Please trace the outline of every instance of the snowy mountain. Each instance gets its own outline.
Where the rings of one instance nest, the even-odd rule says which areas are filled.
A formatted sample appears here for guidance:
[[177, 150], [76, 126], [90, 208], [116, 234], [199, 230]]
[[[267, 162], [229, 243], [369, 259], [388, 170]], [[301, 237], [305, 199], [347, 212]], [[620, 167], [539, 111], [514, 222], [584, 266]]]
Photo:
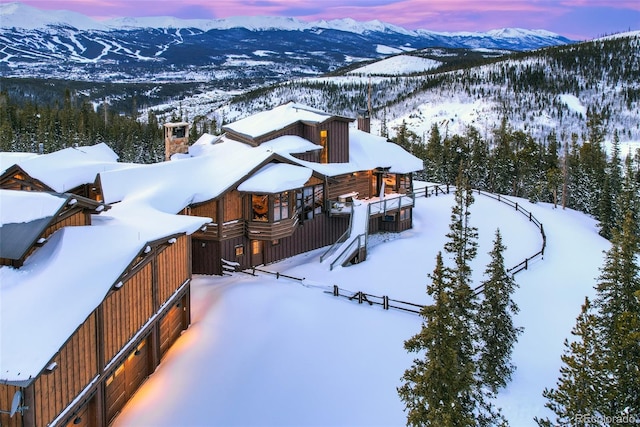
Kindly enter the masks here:
[[542, 30], [503, 29], [482, 33], [442, 33], [423, 30], [412, 31], [380, 21], [360, 22], [348, 18], [328, 21], [304, 22], [288, 17], [238, 17], [214, 20], [184, 20], [172, 17], [122, 18], [102, 22], [68, 11], [44, 11], [18, 3], [0, 4], [0, 69], [5, 77], [38, 77], [101, 81], [209, 81], [213, 80], [242, 81], [251, 78], [273, 81], [302, 76], [317, 75], [363, 60], [381, 58], [391, 52], [408, 51], [430, 47], [507, 49], [520, 51], [572, 42], [564, 37]]
[[[463, 55], [454, 49], [438, 49], [430, 48], [404, 53], [361, 66], [355, 66], [340, 75], [305, 78], [240, 97], [210, 114], [219, 117], [233, 118], [292, 99], [339, 114], [355, 115], [357, 109], [367, 106], [367, 97], [370, 92], [373, 110], [372, 133], [393, 135], [402, 123], [424, 141], [428, 139], [432, 125], [437, 124], [442, 135], [464, 134], [471, 125], [484, 137], [490, 139], [505, 117], [512, 128], [532, 135], [536, 141], [545, 141], [553, 131], [561, 142], [569, 142], [575, 133], [580, 141], [586, 132], [588, 114], [597, 113], [603, 117], [606, 141], [610, 142], [616, 130], [624, 150], [640, 148], [640, 31], [634, 31], [587, 42], [513, 54], [482, 49], [466, 50]], [[188, 116], [194, 116], [204, 105], [194, 102]], [[461, 63], [463, 57], [467, 57], [469, 62]]]

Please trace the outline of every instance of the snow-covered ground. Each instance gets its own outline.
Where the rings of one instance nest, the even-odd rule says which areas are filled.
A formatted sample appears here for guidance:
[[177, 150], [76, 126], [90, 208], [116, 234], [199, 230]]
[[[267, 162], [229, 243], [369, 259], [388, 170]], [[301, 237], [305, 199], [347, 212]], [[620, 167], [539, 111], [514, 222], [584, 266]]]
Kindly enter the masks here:
[[427, 58], [407, 55], [399, 55], [384, 59], [356, 69], [347, 74], [372, 75], [399, 75], [423, 72], [439, 67], [442, 62]]
[[[253, 425], [340, 426], [405, 425], [405, 413], [395, 390], [405, 369], [410, 366], [414, 355], [405, 353], [402, 343], [420, 329], [421, 318], [414, 314], [361, 305], [323, 292], [334, 284], [344, 288], [422, 304], [429, 302], [425, 290], [438, 253], [446, 240], [453, 195], [417, 199], [413, 229], [403, 233], [372, 236], [367, 260], [359, 265], [331, 270], [319, 261], [322, 249], [270, 265], [264, 268], [306, 279], [302, 283], [269, 275], [253, 276], [237, 273], [230, 277], [195, 276], [192, 286], [192, 324], [117, 419], [115, 426], [249, 426]], [[515, 323], [526, 328], [515, 349], [513, 360], [518, 368], [510, 385], [500, 395], [497, 402], [513, 426], [534, 425], [532, 417], [546, 415], [542, 389], [556, 385], [564, 337], [568, 337], [585, 295], [591, 295], [608, 242], [598, 236], [595, 220], [577, 212], [515, 199], [543, 223], [548, 239], [544, 260], [537, 260], [515, 277], [520, 287], [515, 296], [521, 310]], [[471, 222], [480, 229], [479, 254], [473, 265], [475, 282], [480, 284], [497, 226], [507, 247], [505, 258], [508, 267], [540, 250], [541, 238], [537, 228], [514, 209], [479, 194], [471, 210]]]

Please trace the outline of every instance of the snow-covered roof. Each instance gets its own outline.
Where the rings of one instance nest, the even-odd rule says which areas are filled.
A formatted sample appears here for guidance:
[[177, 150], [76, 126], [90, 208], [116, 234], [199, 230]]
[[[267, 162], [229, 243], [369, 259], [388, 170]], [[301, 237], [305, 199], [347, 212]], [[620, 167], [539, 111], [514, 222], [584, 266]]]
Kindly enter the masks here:
[[99, 175], [105, 202], [111, 203], [135, 199], [146, 203], [162, 212], [174, 214], [190, 204], [210, 200], [220, 195], [268, 159], [273, 153], [263, 149], [253, 149], [248, 145], [233, 141], [211, 145], [206, 151], [206, 155], [182, 158], [160, 163], [139, 166], [131, 168], [104, 172]]
[[262, 168], [248, 179], [238, 186], [238, 191], [260, 193], [279, 193], [285, 191], [303, 187], [312, 175], [313, 171], [309, 168], [283, 163], [270, 163]]
[[67, 197], [60, 195], [48, 193], [20, 191], [0, 189], [0, 198], [1, 202], [0, 213], [0, 227], [12, 223], [27, 223], [35, 220], [53, 216], [67, 201]]
[[0, 152], [0, 174], [2, 174], [10, 167], [31, 158], [39, 156], [35, 153], [15, 152]]
[[261, 112], [224, 126], [223, 129], [254, 138], [282, 129], [297, 122], [321, 123], [335, 116], [305, 105], [289, 102], [273, 109]]
[[1, 208], [0, 213], [0, 257], [12, 260], [21, 260], [39, 237], [40, 237], [56, 215], [68, 203], [68, 196], [37, 192], [28, 192], [0, 189]]
[[336, 176], [354, 172], [384, 168], [393, 173], [409, 173], [423, 169], [423, 161], [396, 144], [389, 142], [384, 138], [353, 128], [349, 128], [349, 163], [319, 163], [301, 160], [294, 157], [290, 153], [302, 152], [294, 150], [278, 150], [280, 138], [270, 141], [272, 148], [290, 160], [326, 176]]
[[24, 385], [37, 376], [73, 333], [99, 305], [121, 274], [147, 243], [175, 232], [184, 231], [179, 227], [172, 227], [165, 224], [152, 232], [148, 229], [141, 233], [139, 227], [112, 224], [107, 226], [89, 226], [65, 227], [53, 234], [45, 245], [28, 258], [20, 270], [5, 266], [0, 268], [0, 337], [0, 381]]
[[[63, 149], [55, 152], [41, 155], [24, 156], [13, 162], [33, 178], [37, 179], [56, 192], [65, 192], [86, 183], [93, 183], [98, 172], [108, 170], [128, 167], [128, 164], [117, 162], [118, 156], [110, 147], [103, 143], [90, 146], [83, 146]], [[12, 166], [7, 164], [4, 170]], [[11, 159], [5, 154], [6, 158]]]

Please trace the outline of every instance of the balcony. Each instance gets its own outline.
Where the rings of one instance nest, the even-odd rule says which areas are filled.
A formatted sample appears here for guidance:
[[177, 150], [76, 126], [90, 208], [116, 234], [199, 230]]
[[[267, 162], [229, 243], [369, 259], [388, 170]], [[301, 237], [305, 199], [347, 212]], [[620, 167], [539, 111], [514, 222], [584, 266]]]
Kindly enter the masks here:
[[246, 221], [246, 234], [249, 239], [256, 240], [276, 240], [282, 238], [291, 236], [294, 232], [299, 222], [298, 215], [292, 216], [294, 217], [276, 222], [252, 221]]

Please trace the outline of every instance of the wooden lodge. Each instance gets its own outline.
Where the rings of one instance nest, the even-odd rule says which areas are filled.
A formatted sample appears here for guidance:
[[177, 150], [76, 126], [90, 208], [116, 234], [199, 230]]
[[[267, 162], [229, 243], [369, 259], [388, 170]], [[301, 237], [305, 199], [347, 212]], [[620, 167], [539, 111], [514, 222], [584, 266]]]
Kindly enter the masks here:
[[[214, 218], [204, 231], [195, 232], [192, 242], [193, 272], [200, 274], [222, 274], [227, 268], [244, 269], [273, 262], [298, 254], [333, 244], [349, 229], [350, 220], [348, 208], [337, 212], [333, 206], [355, 198], [368, 202], [391, 197], [399, 199], [394, 207], [378, 209], [371, 213], [367, 233], [383, 231], [400, 232], [412, 228], [412, 172], [422, 168], [421, 161], [397, 146], [362, 130], [350, 128], [351, 119], [335, 116], [290, 102], [273, 110], [254, 115], [224, 127], [225, 135], [212, 145], [239, 143], [258, 149], [265, 148], [273, 154], [212, 199], [190, 205], [184, 213]], [[295, 168], [310, 171], [306, 178], [293, 183], [290, 177], [295, 175]], [[358, 117], [358, 125], [369, 130], [368, 115]], [[272, 165], [268, 172], [264, 172], [267, 165]], [[279, 167], [283, 173], [272, 172]]]
[[[179, 123], [164, 126], [167, 161], [150, 165], [118, 164], [116, 155], [105, 145], [71, 148], [39, 156], [25, 156], [10, 165], [0, 152], [0, 197], [2, 201], [0, 231], [0, 426], [22, 427], [84, 425], [108, 426], [190, 323], [190, 286], [192, 273], [222, 275], [226, 271], [250, 268], [341, 242], [347, 236], [360, 236], [381, 231], [401, 232], [412, 227], [412, 173], [422, 168], [422, 162], [396, 145], [369, 133], [368, 115], [358, 117], [358, 130], [349, 118], [332, 115], [292, 102], [227, 125], [222, 136], [205, 135], [193, 144], [188, 144], [189, 124]], [[344, 264], [365, 259], [367, 249], [359, 244], [345, 249]], [[364, 224], [356, 225], [355, 210], [367, 209]]]
[[[0, 189], [2, 206], [0, 230], [0, 336], [0, 425], [20, 427], [81, 425], [90, 426], [108, 426], [146, 378], [151, 375], [171, 346], [190, 323], [191, 233], [209, 220], [200, 218], [165, 218], [162, 212], [149, 210], [142, 224], [129, 221], [126, 215], [100, 219], [111, 214], [109, 205], [76, 194], [47, 191], [59, 181], [94, 183], [97, 175], [86, 174], [87, 164], [78, 165], [74, 159], [57, 154], [24, 160], [28, 167], [11, 166], [5, 169], [3, 185], [14, 189]], [[119, 169], [110, 163], [97, 166], [90, 161], [91, 165], [103, 170]], [[56, 168], [67, 169], [65, 177], [58, 177]], [[43, 164], [41, 169], [33, 166], [35, 160]], [[82, 184], [71, 189], [87, 188]], [[16, 171], [24, 175], [16, 179]], [[43, 165], [51, 160], [55, 165]]]

